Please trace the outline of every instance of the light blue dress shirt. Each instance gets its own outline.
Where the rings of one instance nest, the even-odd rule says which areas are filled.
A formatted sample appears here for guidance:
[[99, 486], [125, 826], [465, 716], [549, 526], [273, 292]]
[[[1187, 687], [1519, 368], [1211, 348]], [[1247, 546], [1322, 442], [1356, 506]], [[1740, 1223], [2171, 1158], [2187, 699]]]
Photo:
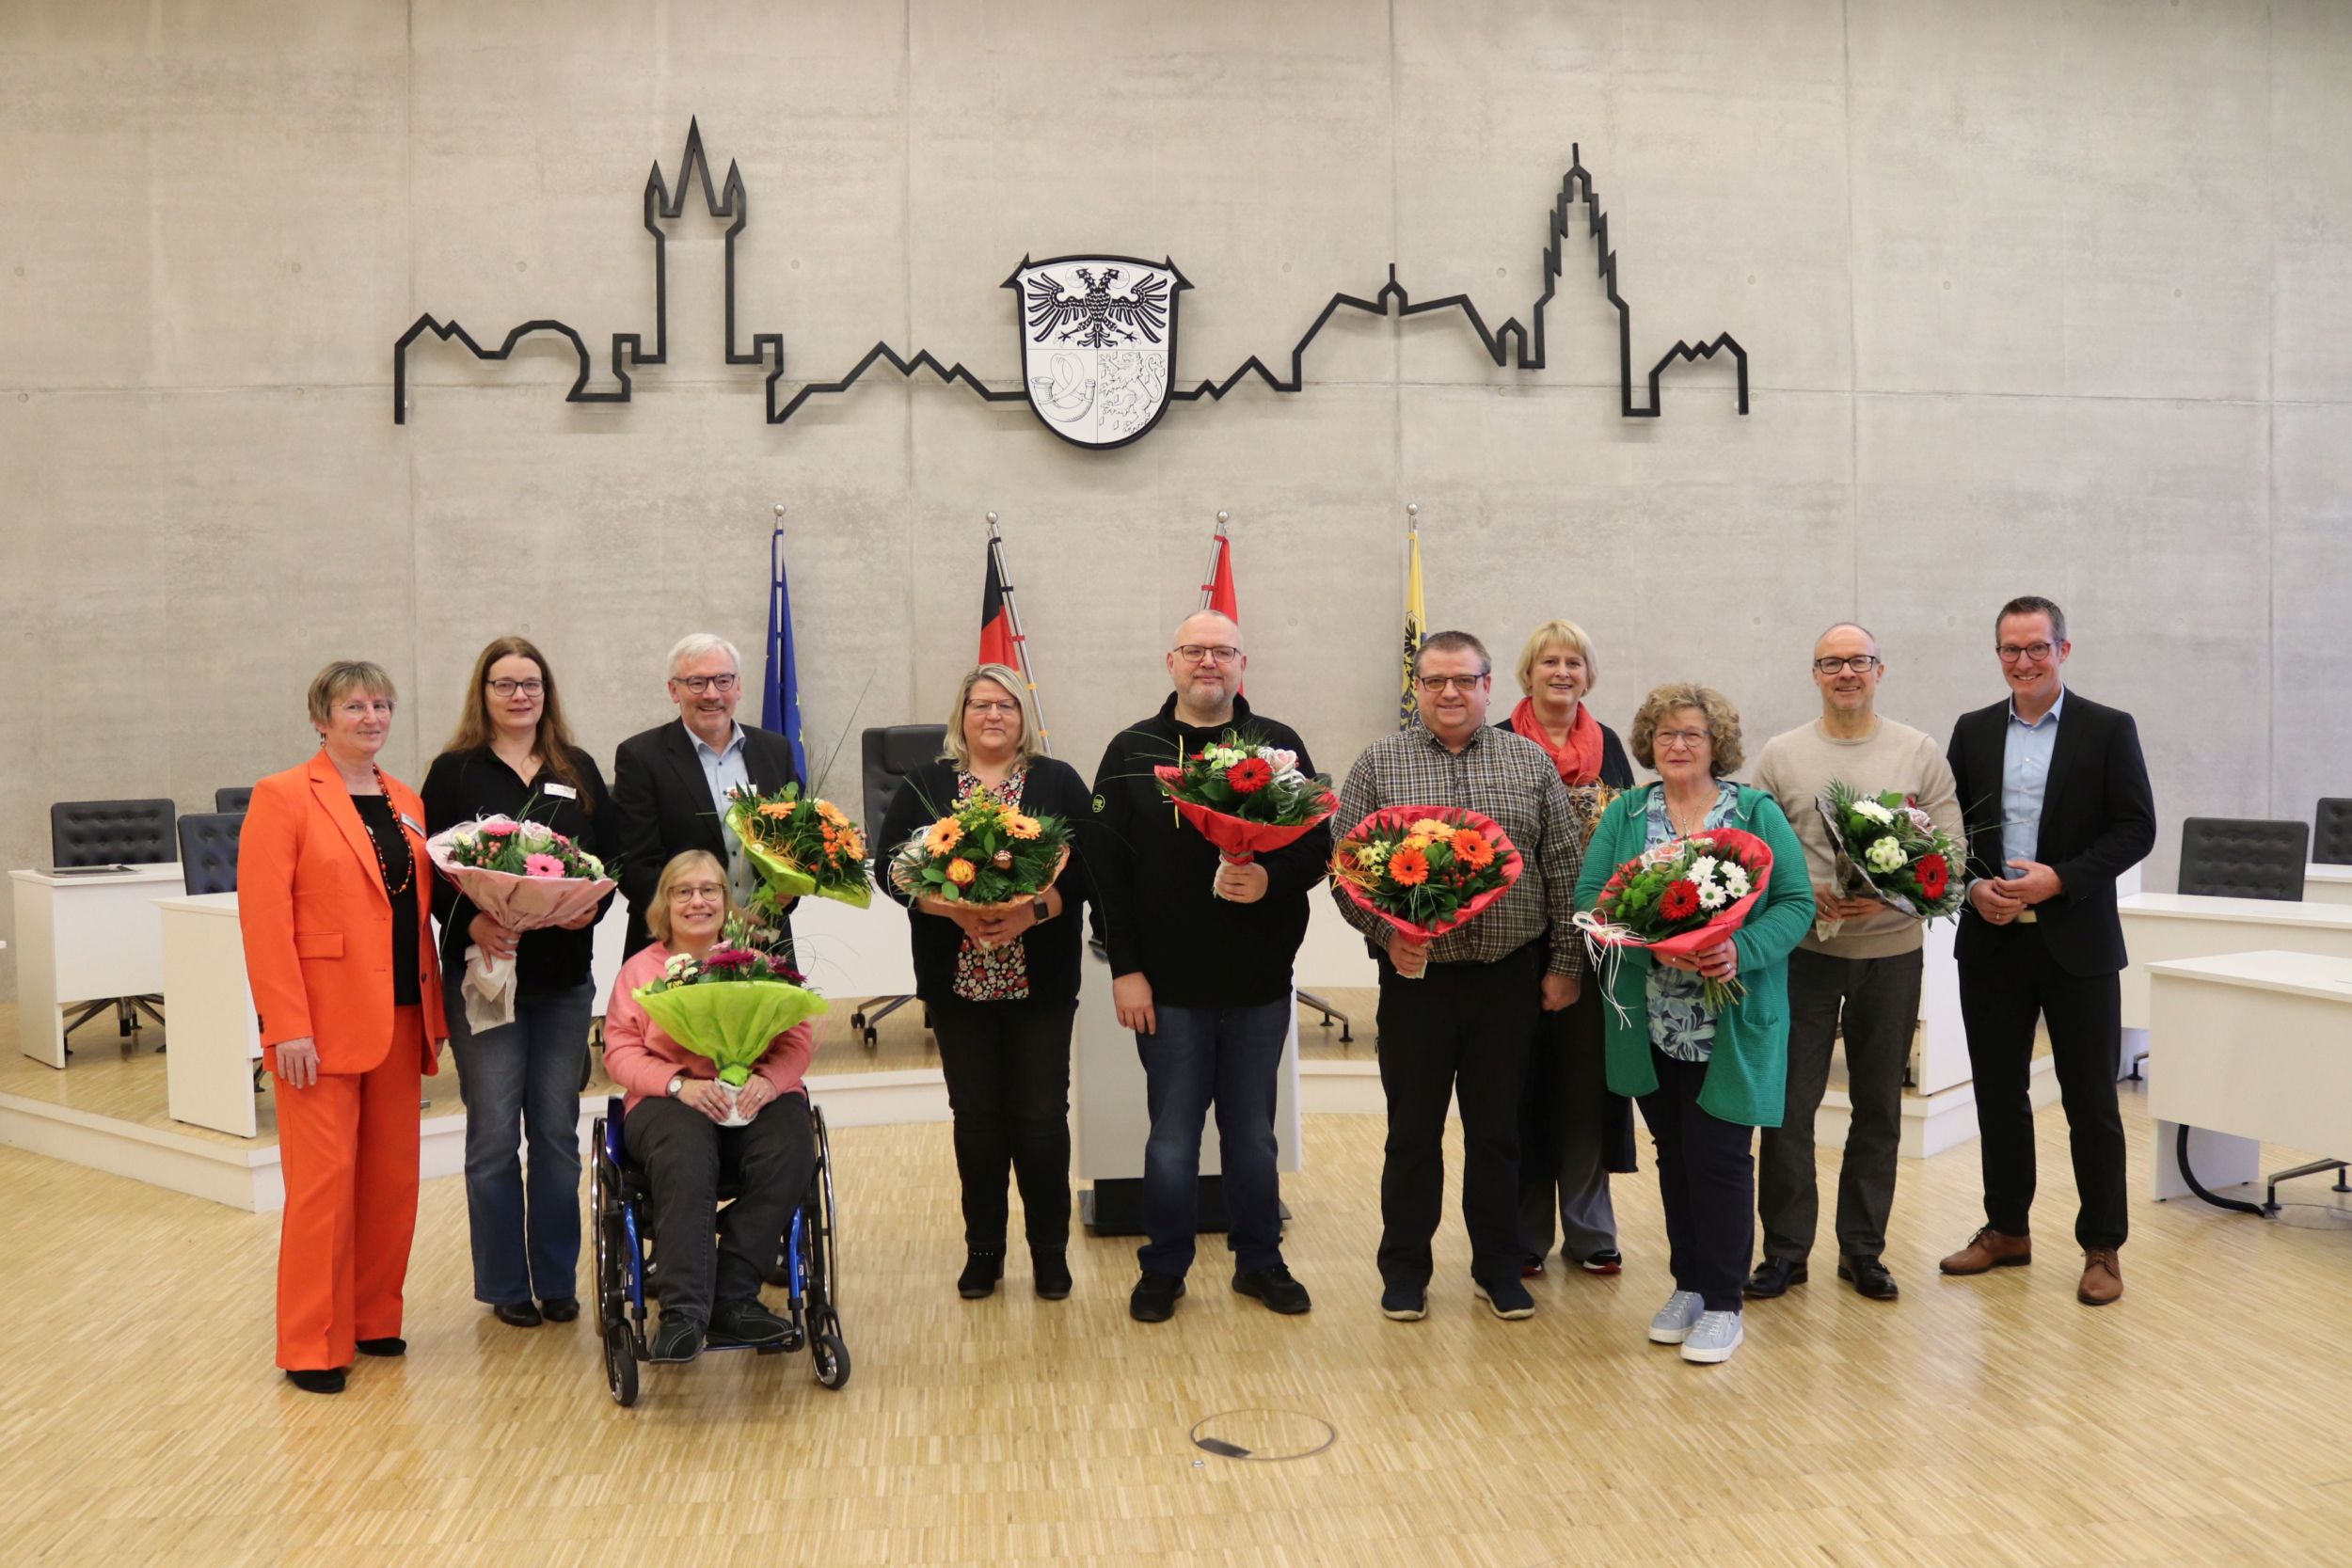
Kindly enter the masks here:
[[750, 786], [742, 727], [737, 723], [724, 749], [714, 749], [690, 728], [687, 733], [704, 774], [721, 821], [721, 832], [727, 850], [727, 874], [731, 892], [739, 907], [746, 906], [754, 889], [749, 863], [739, 838], [725, 822], [729, 788]]
[[[2002, 785], [2002, 842], [2004, 861], [2037, 859], [2040, 822], [2065, 694], [2062, 688], [2058, 699], [2041, 720], [2029, 724], [2019, 717], [2012, 701], [2005, 732]], [[2000, 873], [2012, 880], [2025, 873], [2005, 864]]]

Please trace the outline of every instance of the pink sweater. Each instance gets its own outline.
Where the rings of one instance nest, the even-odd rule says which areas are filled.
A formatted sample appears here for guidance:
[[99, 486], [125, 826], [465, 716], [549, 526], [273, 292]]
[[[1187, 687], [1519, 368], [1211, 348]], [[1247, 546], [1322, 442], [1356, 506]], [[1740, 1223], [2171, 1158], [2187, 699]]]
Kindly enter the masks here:
[[[661, 975], [672, 953], [658, 941], [642, 949], [621, 967], [609, 1001], [604, 1026], [604, 1061], [608, 1074], [626, 1090], [625, 1114], [645, 1098], [663, 1096], [671, 1079], [681, 1072], [691, 1078], [715, 1079], [718, 1070], [710, 1061], [684, 1048], [650, 1019], [633, 992]], [[814, 1022], [803, 1022], [775, 1037], [754, 1069], [769, 1080], [778, 1095], [801, 1091], [814, 1048]]]

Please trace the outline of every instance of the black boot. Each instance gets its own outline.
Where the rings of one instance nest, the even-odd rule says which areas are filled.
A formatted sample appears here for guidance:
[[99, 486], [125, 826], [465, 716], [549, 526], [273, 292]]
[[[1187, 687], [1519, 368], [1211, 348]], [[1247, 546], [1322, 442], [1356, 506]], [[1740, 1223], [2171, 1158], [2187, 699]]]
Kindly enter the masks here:
[[1004, 1256], [1002, 1250], [987, 1251], [975, 1249], [968, 1252], [966, 1264], [957, 1282], [960, 1296], [967, 1300], [984, 1299], [993, 1294], [1003, 1273]]

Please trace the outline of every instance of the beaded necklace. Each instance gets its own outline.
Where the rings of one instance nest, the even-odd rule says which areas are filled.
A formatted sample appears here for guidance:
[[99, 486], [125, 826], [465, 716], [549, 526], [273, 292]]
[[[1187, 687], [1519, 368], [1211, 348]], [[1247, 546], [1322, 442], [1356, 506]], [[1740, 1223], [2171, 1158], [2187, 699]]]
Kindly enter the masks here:
[[[368, 836], [390, 899], [396, 900], [410, 888], [414, 881], [415, 857], [412, 849], [404, 854], [404, 870], [399, 886], [392, 886], [392, 876], [381, 842], [372, 831]], [[380, 767], [372, 766], [377, 784], [379, 797], [390, 804], [389, 792]], [[395, 832], [402, 832], [396, 808], [393, 813]], [[404, 835], [403, 847], [407, 850]]]

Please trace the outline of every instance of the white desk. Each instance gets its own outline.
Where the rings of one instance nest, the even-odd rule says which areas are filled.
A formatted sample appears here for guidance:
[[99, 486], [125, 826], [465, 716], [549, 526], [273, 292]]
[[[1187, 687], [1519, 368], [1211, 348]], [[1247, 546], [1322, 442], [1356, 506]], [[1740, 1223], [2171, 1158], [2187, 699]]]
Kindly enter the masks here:
[[165, 990], [159, 918], [152, 900], [184, 892], [182, 866], [173, 863], [134, 865], [125, 871], [60, 876], [31, 868], [12, 871], [17, 960], [19, 1037], [23, 1053], [56, 1069], [67, 1065], [62, 1006], [72, 1003], [160, 993]]
[[2210, 1189], [2260, 1178], [2260, 1145], [2265, 1141], [2320, 1154], [2352, 1154], [2352, 958], [2290, 951], [2256, 950], [2214, 957], [2161, 961], [2146, 966], [2153, 1006], [2149, 1109], [2156, 1120], [2155, 1195], [2159, 1199], [2186, 1194], [2175, 1159], [2178, 1127], [2188, 1126], [2207, 1135], [2191, 1137], [2191, 1161], [2201, 1182]]
[[2352, 905], [2352, 864], [2309, 863], [2306, 869], [2303, 898], [2308, 903]]
[[2153, 963], [2272, 949], [2352, 959], [2352, 905], [2342, 905], [2142, 893], [2119, 900], [2119, 911], [2130, 961], [2121, 977], [2122, 1026], [2146, 1029], [2152, 1025], [2149, 966]]
[[915, 986], [909, 912], [894, 900], [876, 892], [869, 906], [863, 910], [834, 900], [804, 896], [794, 906], [790, 916], [796, 962], [843, 1019], [868, 998], [913, 995]]
[[257, 1132], [253, 1065], [262, 1058], [255, 1006], [250, 992], [234, 892], [154, 899], [160, 917], [165, 993], [170, 1002], [169, 1050], [166, 1053], [168, 1113], [176, 1119], [250, 1138]]

